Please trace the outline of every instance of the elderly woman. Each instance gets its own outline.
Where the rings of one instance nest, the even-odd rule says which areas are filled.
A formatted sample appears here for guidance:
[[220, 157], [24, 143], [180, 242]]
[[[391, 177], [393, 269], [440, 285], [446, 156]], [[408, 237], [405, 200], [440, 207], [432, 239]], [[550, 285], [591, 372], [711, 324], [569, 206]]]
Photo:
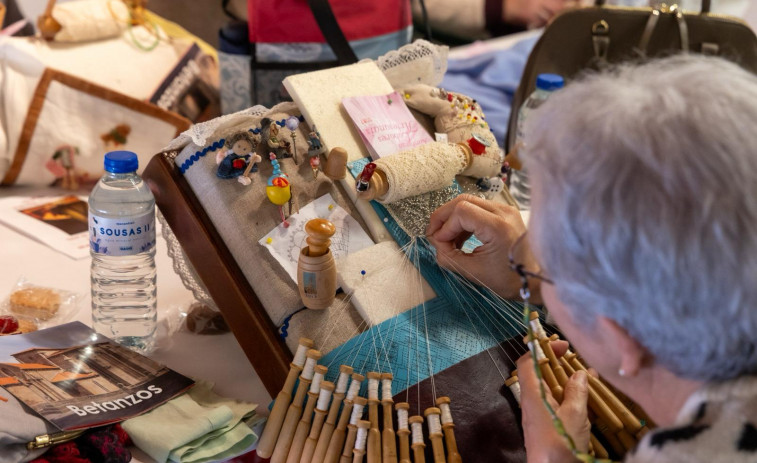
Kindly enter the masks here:
[[[555, 94], [526, 126], [527, 164], [532, 181], [532, 209], [528, 237], [514, 253], [529, 271], [547, 277], [528, 279], [532, 291], [537, 292], [567, 338], [602, 377], [642, 406], [659, 427], [645, 436], [626, 462], [757, 462], [757, 364], [757, 78], [733, 64], [717, 58], [679, 56], [588, 77]], [[441, 264], [464, 269], [506, 297], [514, 296], [519, 283], [507, 269], [508, 250], [525, 228], [516, 210], [472, 197], [461, 197], [434, 212], [428, 232]], [[523, 425], [529, 462], [574, 461], [562, 438], [558, 435], [541, 400], [532, 364], [523, 358], [518, 364], [522, 390]], [[566, 387], [565, 397], [557, 412], [579, 449], [586, 450], [588, 439], [586, 376], [577, 372]], [[485, 244], [471, 254], [463, 254], [456, 245], [472, 232]]]

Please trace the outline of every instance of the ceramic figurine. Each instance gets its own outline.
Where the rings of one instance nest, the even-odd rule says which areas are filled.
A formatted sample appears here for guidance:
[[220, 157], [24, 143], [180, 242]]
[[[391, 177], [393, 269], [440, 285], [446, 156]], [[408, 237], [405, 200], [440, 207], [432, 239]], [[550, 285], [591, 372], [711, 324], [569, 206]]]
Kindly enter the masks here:
[[308, 136], [309, 152], [311, 155], [320, 153], [323, 147], [320, 138], [320, 134], [314, 125], [312, 131], [309, 132]]
[[481, 178], [476, 182], [476, 186], [483, 192], [486, 199], [493, 199], [498, 194], [502, 192], [505, 187], [505, 182], [510, 169], [509, 164], [505, 163], [501, 168], [500, 173], [496, 176], [488, 178]]
[[311, 156], [309, 161], [313, 174], [313, 179], [317, 178], [318, 173], [320, 164], [320, 157], [317, 155], [313, 155], [315, 156]]
[[279, 137], [279, 128], [276, 123], [276, 122], [268, 118], [263, 118], [261, 121], [261, 141], [264, 145], [264, 149], [274, 153], [277, 159], [281, 159], [292, 156], [290, 151], [291, 145], [289, 142]]
[[229, 137], [226, 142], [226, 145], [229, 149], [225, 151], [219, 151], [216, 157], [217, 169], [217, 177], [226, 179], [244, 177], [239, 179], [240, 183], [247, 185], [251, 182], [248, 173], [257, 171], [257, 165], [255, 165], [263, 159], [258, 155], [253, 153], [256, 146], [255, 140], [251, 134], [247, 132], [240, 132]]

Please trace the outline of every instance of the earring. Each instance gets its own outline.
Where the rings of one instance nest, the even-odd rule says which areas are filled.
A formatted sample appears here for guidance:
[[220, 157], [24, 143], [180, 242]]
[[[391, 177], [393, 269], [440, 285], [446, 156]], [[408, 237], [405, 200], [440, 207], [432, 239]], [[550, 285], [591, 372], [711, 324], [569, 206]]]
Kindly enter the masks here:
[[626, 371], [622, 368], [621, 367], [618, 371], [619, 376], [624, 377], [626, 376]]

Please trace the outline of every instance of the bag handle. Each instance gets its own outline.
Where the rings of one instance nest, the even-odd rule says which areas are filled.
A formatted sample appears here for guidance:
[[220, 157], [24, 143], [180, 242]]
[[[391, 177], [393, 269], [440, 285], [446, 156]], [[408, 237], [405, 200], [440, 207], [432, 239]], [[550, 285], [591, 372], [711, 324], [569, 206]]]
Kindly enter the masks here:
[[[710, 13], [711, 7], [711, 0], [702, 0], [701, 3], [701, 13], [704, 14]], [[606, 4], [606, 0], [595, 0], [595, 6], [600, 7], [605, 5]]]
[[320, 30], [324, 37], [336, 56], [339, 65], [346, 65], [356, 63], [358, 59], [351, 47], [338, 23], [328, 0], [308, 0], [308, 3]]

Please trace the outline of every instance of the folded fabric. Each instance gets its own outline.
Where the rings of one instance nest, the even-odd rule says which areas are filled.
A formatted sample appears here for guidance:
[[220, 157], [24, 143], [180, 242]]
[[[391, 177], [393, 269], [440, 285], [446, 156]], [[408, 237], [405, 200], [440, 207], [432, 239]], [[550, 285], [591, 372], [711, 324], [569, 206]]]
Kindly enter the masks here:
[[58, 432], [56, 428], [43, 419], [11, 395], [0, 388], [0, 397], [4, 398], [0, 402], [0, 448], [0, 463], [10, 463], [27, 462], [44, 453], [46, 449], [28, 450], [25, 445], [38, 436]]
[[257, 405], [221, 397], [212, 392], [212, 384], [199, 381], [189, 392], [170, 401], [146, 414], [124, 421], [123, 427], [132, 439], [135, 445], [157, 461], [162, 463], [168, 460], [185, 463], [199, 463], [230, 458], [247, 450], [257, 440], [257, 436], [244, 421], [254, 416]]
[[72, 441], [63, 443], [52, 446], [42, 457], [35, 459], [30, 463], [98, 463], [102, 462], [113, 463], [127, 463], [133, 459], [127, 446], [132, 444], [129, 437], [119, 424], [92, 429]]

